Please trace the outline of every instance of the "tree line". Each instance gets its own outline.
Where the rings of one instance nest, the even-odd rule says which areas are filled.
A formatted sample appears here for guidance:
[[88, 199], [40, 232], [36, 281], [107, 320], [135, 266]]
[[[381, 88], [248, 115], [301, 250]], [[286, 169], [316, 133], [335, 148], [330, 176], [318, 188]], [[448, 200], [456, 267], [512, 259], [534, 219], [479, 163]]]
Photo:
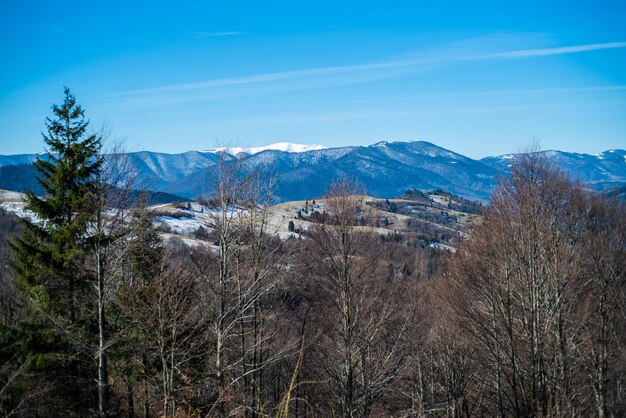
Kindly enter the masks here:
[[54, 107], [44, 140], [52, 157], [34, 164], [46, 199], [28, 193], [27, 208], [36, 216], [17, 225], [2, 212], [0, 258], [0, 412], [5, 416], [242, 416], [246, 417], [485, 416], [622, 416], [626, 410], [624, 397], [626, 324], [626, 207], [622, 201], [585, 190], [535, 153], [517, 160], [510, 178], [502, 180], [480, 222], [472, 226], [454, 254], [418, 245], [409, 239], [388, 240], [361, 226], [364, 190], [346, 178], [333, 182], [323, 200], [327, 219], [312, 225], [302, 238], [280, 239], [271, 220], [272, 180], [260, 173], [244, 175], [239, 162], [220, 161], [211, 183], [212, 196], [203, 203], [210, 215], [200, 246], [164, 242], [146, 205], [138, 204], [123, 158], [112, 171], [101, 163], [102, 137], [88, 132], [88, 120], [68, 89], [62, 104]]

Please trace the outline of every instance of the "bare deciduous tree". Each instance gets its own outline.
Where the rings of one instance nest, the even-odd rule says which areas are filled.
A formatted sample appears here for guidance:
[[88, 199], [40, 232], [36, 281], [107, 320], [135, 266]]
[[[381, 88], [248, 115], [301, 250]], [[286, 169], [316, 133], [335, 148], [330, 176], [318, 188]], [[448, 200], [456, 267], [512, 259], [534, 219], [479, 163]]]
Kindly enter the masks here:
[[363, 193], [359, 186], [345, 178], [332, 183], [324, 202], [330, 221], [316, 225], [310, 232], [312, 244], [309, 263], [320, 288], [320, 301], [315, 308], [319, 339], [314, 350], [321, 369], [320, 380], [328, 380], [328, 401], [332, 404], [337, 404], [337, 413], [341, 416], [367, 416], [375, 403], [393, 382], [403, 361], [403, 339], [406, 322], [403, 312], [396, 304], [399, 289], [393, 278], [385, 274], [384, 263], [378, 250], [376, 237], [365, 229], [356, 226], [363, 207]]
[[257, 416], [266, 407], [263, 392], [264, 371], [276, 361], [297, 352], [297, 341], [283, 341], [277, 345], [280, 306], [270, 306], [275, 291], [284, 278], [289, 261], [280, 239], [276, 237], [277, 227], [270, 222], [273, 186], [272, 181], [260, 173], [244, 173], [240, 160], [226, 161], [223, 157], [215, 170], [213, 193], [207, 203], [210, 211], [209, 236], [213, 238], [214, 247], [195, 254], [194, 258], [197, 270], [204, 278], [213, 310], [208, 313], [211, 318], [212, 349], [209, 353], [214, 356], [216, 389], [217, 394], [212, 408], [222, 414], [226, 413], [226, 400], [230, 399], [232, 408], [242, 408]]
[[[485, 413], [516, 416], [577, 415], [589, 413], [590, 395], [587, 378], [581, 374], [581, 361], [602, 351], [600, 341], [608, 341], [601, 336], [585, 333], [585, 328], [591, 327], [588, 300], [594, 300], [593, 309], [604, 310], [595, 301], [605, 301], [607, 280], [612, 283], [612, 292], [620, 293], [619, 272], [611, 267], [623, 264], [623, 241], [612, 238], [619, 230], [616, 213], [602, 212], [608, 221], [602, 226], [597, 217], [589, 216], [590, 204], [588, 195], [539, 155], [530, 154], [521, 158], [514, 167], [511, 179], [504, 182], [494, 197], [482, 224], [471, 231], [469, 240], [448, 267], [446, 285], [450, 291], [446, 295], [473, 348], [472, 357], [481, 368], [475, 384], [486, 388], [476, 396], [486, 395]], [[600, 355], [591, 369], [594, 375], [602, 375], [606, 356]], [[605, 408], [600, 388], [595, 391], [599, 410]], [[620, 308], [613, 304], [612, 312]]]

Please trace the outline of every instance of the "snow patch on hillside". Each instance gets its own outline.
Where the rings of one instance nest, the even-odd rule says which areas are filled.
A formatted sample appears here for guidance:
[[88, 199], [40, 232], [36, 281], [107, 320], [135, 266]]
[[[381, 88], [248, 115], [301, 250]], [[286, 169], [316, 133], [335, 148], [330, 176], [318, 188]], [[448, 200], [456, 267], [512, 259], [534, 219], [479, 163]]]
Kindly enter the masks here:
[[38, 223], [41, 221], [36, 214], [30, 211], [25, 208], [25, 202], [8, 201], [0, 202], [0, 207], [7, 211], [12, 213], [20, 218], [29, 220], [34, 223]]

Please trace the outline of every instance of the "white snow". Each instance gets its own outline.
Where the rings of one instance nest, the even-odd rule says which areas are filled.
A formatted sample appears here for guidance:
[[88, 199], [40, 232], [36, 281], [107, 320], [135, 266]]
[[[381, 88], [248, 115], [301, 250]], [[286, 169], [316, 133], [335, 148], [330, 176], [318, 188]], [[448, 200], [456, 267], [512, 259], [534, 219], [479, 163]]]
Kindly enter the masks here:
[[429, 244], [430, 247], [438, 249], [446, 250], [451, 252], [454, 253], [456, 252], [456, 248], [443, 244], [436, 242], [434, 242]]
[[434, 195], [430, 195], [430, 196], [435, 202], [443, 205], [447, 205], [448, 203], [448, 201], [447, 200]]
[[163, 223], [169, 226], [175, 232], [180, 235], [193, 235], [194, 233], [199, 227], [204, 225], [201, 219], [195, 218], [181, 218], [166, 216], [159, 216], [154, 218], [158, 223]]
[[280, 142], [265, 146], [255, 147], [221, 147], [208, 150], [211, 152], [225, 152], [234, 155], [242, 153], [255, 154], [268, 150], [274, 150], [295, 153], [300, 153], [309, 151], [327, 149], [324, 146], [315, 144], [300, 144], [284, 142]]
[[11, 201], [14, 202], [23, 202], [25, 198], [25, 194], [17, 192], [5, 190], [0, 190], [0, 201], [5, 202]]
[[36, 223], [40, 222], [39, 218], [32, 212], [25, 209], [25, 203], [21, 202], [17, 202], [13, 201], [14, 202], [0, 202], [0, 206], [7, 211], [12, 213], [20, 218], [28, 219], [32, 222]]

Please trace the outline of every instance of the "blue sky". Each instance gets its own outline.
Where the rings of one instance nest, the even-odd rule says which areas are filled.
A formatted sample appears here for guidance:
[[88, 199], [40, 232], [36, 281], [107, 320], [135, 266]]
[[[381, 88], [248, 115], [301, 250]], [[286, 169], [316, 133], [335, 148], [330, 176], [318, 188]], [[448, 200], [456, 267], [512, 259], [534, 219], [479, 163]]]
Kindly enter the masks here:
[[517, 151], [537, 137], [542, 148], [593, 153], [626, 146], [626, 5], [622, 2], [387, 1], [383, 2], [351, 1], [123, 1], [92, 2], [0, 0], [0, 154], [42, 152], [41, 130], [52, 103], [61, 101], [63, 84], [72, 89], [96, 128], [106, 122], [114, 139], [123, 139], [128, 150], [145, 149], [166, 152], [208, 149], [218, 144], [261, 145], [284, 141], [332, 146], [373, 143], [382, 140], [423, 139], [475, 158]]

